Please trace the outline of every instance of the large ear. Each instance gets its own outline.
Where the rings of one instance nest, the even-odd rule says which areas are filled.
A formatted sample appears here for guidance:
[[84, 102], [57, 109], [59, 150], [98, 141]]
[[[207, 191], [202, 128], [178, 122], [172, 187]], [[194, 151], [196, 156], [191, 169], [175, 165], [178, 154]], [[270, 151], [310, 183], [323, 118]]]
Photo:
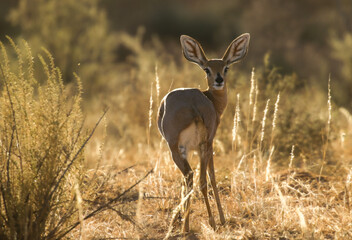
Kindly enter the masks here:
[[186, 35], [182, 35], [180, 38], [181, 46], [182, 44], [183, 53], [186, 59], [197, 64], [201, 67], [203, 68], [205, 63], [208, 61], [207, 57], [206, 57], [202, 48], [198, 41]]
[[226, 62], [227, 65], [240, 61], [246, 54], [247, 53], [250, 39], [250, 35], [249, 33], [245, 33], [238, 37], [234, 40], [231, 43], [228, 47], [222, 59], [222, 60]]

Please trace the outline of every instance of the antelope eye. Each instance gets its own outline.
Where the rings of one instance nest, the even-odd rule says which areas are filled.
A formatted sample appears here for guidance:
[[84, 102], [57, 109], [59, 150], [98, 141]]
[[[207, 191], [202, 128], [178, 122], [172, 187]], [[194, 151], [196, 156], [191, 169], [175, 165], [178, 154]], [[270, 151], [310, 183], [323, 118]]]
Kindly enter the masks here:
[[226, 67], [225, 66], [224, 73], [227, 73], [229, 69], [230, 68]]
[[210, 76], [210, 70], [207, 68], [205, 68], [204, 70], [208, 76], [209, 74]]

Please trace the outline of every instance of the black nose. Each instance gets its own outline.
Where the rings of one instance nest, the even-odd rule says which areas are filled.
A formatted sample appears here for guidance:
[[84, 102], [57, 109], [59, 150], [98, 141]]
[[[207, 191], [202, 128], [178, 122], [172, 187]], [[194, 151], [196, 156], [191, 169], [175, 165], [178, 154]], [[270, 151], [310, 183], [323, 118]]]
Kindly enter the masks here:
[[215, 78], [216, 83], [220, 84], [224, 81], [220, 74], [218, 72], [216, 79]]

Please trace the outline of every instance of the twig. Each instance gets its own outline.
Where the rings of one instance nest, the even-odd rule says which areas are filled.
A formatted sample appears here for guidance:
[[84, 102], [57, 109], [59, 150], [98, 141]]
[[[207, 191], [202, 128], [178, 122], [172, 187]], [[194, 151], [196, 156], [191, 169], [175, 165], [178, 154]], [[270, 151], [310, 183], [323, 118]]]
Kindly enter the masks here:
[[138, 225], [139, 224], [135, 222], [133, 218], [125, 214], [124, 214], [118, 210], [110, 206], [108, 206], [109, 209], [114, 211], [115, 212], [119, 215], [121, 219], [125, 220], [131, 223], [135, 226], [142, 232], [144, 233], [142, 234], [146, 234], [142, 227]]
[[[153, 172], [153, 169], [151, 169], [144, 177], [139, 180], [134, 184], [122, 193], [115, 198], [112, 199], [106, 203], [99, 207], [83, 218], [83, 220], [86, 220], [105, 210], [110, 208], [110, 204], [111, 204], [117, 201], [131, 190], [145, 179]], [[63, 233], [55, 239], [60, 239], [67, 235], [70, 232], [82, 222], [78, 221], [75, 223], [70, 227]], [[48, 237], [50, 235], [49, 233]]]
[[128, 171], [130, 169], [136, 166], [138, 164], [134, 164], [134, 165], [128, 167], [122, 170], [115, 174], [118, 175]]
[[66, 174], [67, 172], [73, 164], [76, 159], [88, 142], [93, 135], [96, 129], [101, 121], [107, 112], [108, 110], [109, 109], [105, 110], [100, 118], [97, 122], [90, 134], [81, 146], [79, 150], [77, 151], [75, 155], [70, 162], [60, 177], [55, 185], [55, 186], [52, 191], [51, 191], [49, 195], [49, 199], [51, 199], [52, 196], [57, 189], [60, 183]]

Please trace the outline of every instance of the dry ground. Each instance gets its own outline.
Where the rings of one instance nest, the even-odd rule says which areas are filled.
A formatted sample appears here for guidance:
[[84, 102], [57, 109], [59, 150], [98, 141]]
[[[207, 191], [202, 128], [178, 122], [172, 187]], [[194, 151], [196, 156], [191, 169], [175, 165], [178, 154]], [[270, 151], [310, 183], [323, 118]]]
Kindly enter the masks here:
[[[328, 90], [328, 104], [325, 106], [326, 94], [310, 90], [305, 93], [296, 93], [295, 97], [283, 96], [279, 104], [280, 94], [275, 93], [269, 105], [269, 100], [259, 100], [256, 81], [252, 72], [250, 92], [247, 88], [241, 89], [245, 94], [240, 95], [231, 92], [230, 104], [222, 119], [214, 143], [216, 176], [226, 220], [226, 224], [220, 227], [217, 210], [210, 185], [208, 189], [215, 220], [218, 224], [215, 231], [208, 225], [208, 215], [198, 186], [199, 172], [199, 161], [196, 153], [189, 157], [194, 173], [194, 192], [191, 197], [190, 233], [186, 234], [187, 239], [352, 239], [352, 184], [352, 148], [352, 116], [347, 110], [341, 111], [331, 104], [330, 83]], [[172, 161], [165, 142], [160, 142], [160, 137], [153, 121], [156, 110], [151, 91], [149, 111], [149, 129], [145, 115], [142, 119], [146, 127], [135, 129], [129, 125], [118, 128], [121, 138], [113, 140], [105, 133], [107, 141], [101, 140], [104, 144], [99, 143], [99, 137], [92, 141], [86, 151], [88, 165], [92, 169], [87, 176], [85, 185], [82, 190], [84, 216], [105, 203], [123, 194], [120, 198], [106, 209], [93, 217], [86, 220], [71, 235], [71, 239], [164, 239], [171, 228], [170, 239], [181, 239], [181, 217], [170, 227], [172, 216], [182, 200], [181, 194], [183, 180], [180, 172]], [[109, 121], [119, 126], [122, 118], [115, 110], [109, 117]], [[125, 194], [123, 193], [141, 179], [142, 181]], [[107, 131], [111, 137], [114, 133], [108, 123]], [[157, 92], [157, 104], [162, 95]], [[158, 76], [154, 82], [158, 90]], [[131, 137], [122, 137], [127, 132]], [[144, 178], [150, 170], [154, 171]], [[142, 112], [138, 108], [135, 113]], [[312, 102], [307, 104], [307, 98]], [[315, 97], [311, 99], [313, 92]]]
[[[215, 164], [218, 185], [227, 224], [220, 226], [214, 198], [210, 197], [217, 224], [215, 231], [209, 226], [207, 212], [198, 185], [198, 159], [196, 155], [191, 156], [191, 164], [195, 172], [195, 191], [192, 197], [190, 225], [191, 232], [187, 235], [185, 239], [352, 239], [351, 190], [351, 173], [334, 176], [320, 176], [303, 169], [287, 169], [283, 171], [275, 170], [275, 163], [267, 169], [267, 159], [258, 157], [259, 155], [253, 154], [241, 159], [233, 153], [215, 155]], [[85, 221], [82, 228], [74, 232], [70, 237], [75, 238], [79, 236], [83, 239], [163, 239], [167, 234], [173, 212], [180, 202], [182, 181], [181, 174], [172, 161], [166, 148], [163, 144], [160, 150], [141, 149], [132, 155], [121, 152], [110, 166], [105, 166], [98, 171], [92, 170], [88, 177], [89, 191], [83, 193], [85, 211], [90, 211], [105, 202], [117, 196], [144, 176], [151, 169], [155, 169], [149, 176], [120, 199], [117, 203], [110, 205], [111, 208]], [[182, 237], [180, 231], [182, 218], [178, 217], [169, 239], [178, 239]], [[208, 193], [212, 196], [210, 184]]]

